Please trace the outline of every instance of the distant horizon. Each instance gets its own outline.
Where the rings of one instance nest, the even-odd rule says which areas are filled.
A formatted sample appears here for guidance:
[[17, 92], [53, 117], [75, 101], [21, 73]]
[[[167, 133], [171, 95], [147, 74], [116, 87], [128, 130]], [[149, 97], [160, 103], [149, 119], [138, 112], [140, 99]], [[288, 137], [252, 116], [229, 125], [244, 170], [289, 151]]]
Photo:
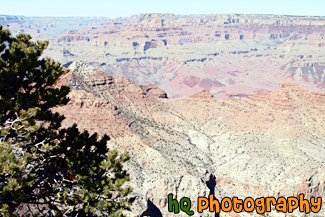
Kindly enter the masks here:
[[127, 16], [112, 17], [106, 16], [90, 16], [84, 15], [76, 16], [78, 15], [72, 16], [44, 16], [29, 16], [17, 14], [0, 14], [0, 16], [14, 16], [18, 17], [37, 18], [107, 18], [111, 19], [126, 18], [134, 16], [138, 16], [142, 14], [157, 14], [161, 15], [166, 14], [172, 14], [179, 17], [186, 16], [198, 16], [217, 15], [254, 15], [275, 16], [279, 16], [298, 17], [324, 17], [325, 19], [325, 14], [324, 16], [316, 15], [300, 15], [280, 14], [272, 14], [244, 13], [216, 13], [210, 14], [212, 13], [206, 14], [184, 14], [164, 13], [153, 13], [148, 12], [144, 13], [134, 14]]
[[50, 0], [0, 0], [0, 14], [3, 15], [32, 17], [106, 17], [112, 19], [122, 17], [128, 17], [145, 13], [151, 13], [166, 14], [170, 13], [180, 16], [218, 14], [270, 15], [285, 16], [304, 16], [321, 17], [325, 16], [325, 0], [275, 0], [271, 1], [249, 0], [244, 1], [240, 0], [186, 0], [163, 0], [150, 1], [148, 0], [96, 0], [89, 1], [83, 0], [56, 0], [55, 2]]

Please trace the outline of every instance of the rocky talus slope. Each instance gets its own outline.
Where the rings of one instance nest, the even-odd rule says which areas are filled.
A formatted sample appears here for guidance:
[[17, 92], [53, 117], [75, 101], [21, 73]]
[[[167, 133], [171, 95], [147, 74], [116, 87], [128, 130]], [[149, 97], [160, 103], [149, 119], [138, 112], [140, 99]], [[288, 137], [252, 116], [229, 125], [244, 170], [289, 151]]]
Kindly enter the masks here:
[[[59, 84], [68, 84], [73, 87], [70, 96], [71, 100], [67, 106], [56, 109], [67, 117], [63, 123], [66, 127], [76, 122], [80, 129], [86, 129], [92, 132], [111, 135], [110, 147], [129, 152], [131, 159], [127, 166], [130, 173], [137, 198], [132, 211], [128, 216], [136, 216], [146, 210], [148, 198], [166, 216], [173, 216], [167, 209], [167, 195], [172, 192], [178, 199], [185, 196], [196, 202], [197, 196], [207, 196], [210, 191], [206, 183], [212, 173], [216, 178], [215, 196], [218, 198], [236, 196], [243, 198], [247, 196], [257, 197], [266, 196], [290, 196], [304, 193], [307, 197], [316, 196], [325, 198], [325, 94], [312, 92], [302, 89], [293, 82], [285, 82], [280, 89], [271, 92], [258, 94], [247, 97], [223, 99], [213, 97], [207, 90], [189, 97], [174, 99], [168, 99], [165, 92], [152, 85], [140, 86], [122, 77], [111, 76], [83, 63], [75, 62], [70, 65], [71, 72], [63, 77]], [[220, 216], [258, 216], [253, 213], [247, 214], [224, 213]], [[207, 212], [203, 216], [215, 216]], [[275, 212], [272, 216], [282, 216]], [[187, 216], [181, 213], [174, 216]], [[191, 206], [196, 211], [196, 205]]]

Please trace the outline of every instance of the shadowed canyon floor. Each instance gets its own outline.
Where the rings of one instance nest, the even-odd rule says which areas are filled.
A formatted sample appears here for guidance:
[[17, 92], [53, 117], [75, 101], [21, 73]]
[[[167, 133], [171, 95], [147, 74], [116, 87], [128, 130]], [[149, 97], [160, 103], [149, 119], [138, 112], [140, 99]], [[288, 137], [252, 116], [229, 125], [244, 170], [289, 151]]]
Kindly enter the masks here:
[[207, 90], [186, 98], [168, 99], [162, 90], [152, 85], [140, 86], [122, 77], [111, 76], [83, 63], [75, 62], [70, 65], [71, 72], [63, 77], [59, 84], [68, 84], [74, 87], [70, 95], [71, 100], [67, 106], [57, 109], [67, 117], [64, 123], [67, 127], [76, 121], [80, 129], [85, 129], [102, 134], [106, 133], [112, 135], [111, 146], [130, 153], [131, 159], [128, 166], [137, 198], [132, 214], [139, 215], [147, 209], [147, 199], [151, 201], [160, 209], [164, 216], [172, 216], [167, 209], [167, 194], [172, 193], [178, 198], [186, 196], [195, 201], [198, 196], [207, 196], [210, 191], [206, 183], [212, 173], [216, 178], [215, 198], [238, 196], [243, 197], [250, 196], [254, 197], [269, 196], [291, 196], [303, 193], [307, 196], [325, 196], [325, 127], [325, 94], [312, 92], [302, 89], [293, 82], [285, 82], [280, 89], [267, 93], [256, 94], [248, 97], [224, 99], [214, 98]]

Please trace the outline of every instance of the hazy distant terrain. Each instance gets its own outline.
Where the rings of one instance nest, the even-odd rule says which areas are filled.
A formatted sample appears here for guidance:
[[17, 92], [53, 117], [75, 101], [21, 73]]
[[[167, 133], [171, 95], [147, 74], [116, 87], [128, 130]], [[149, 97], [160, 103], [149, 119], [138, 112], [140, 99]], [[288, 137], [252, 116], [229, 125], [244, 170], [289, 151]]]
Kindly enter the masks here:
[[301, 86], [314, 91], [325, 92], [325, 38], [325, 17], [304, 17], [265, 15], [239, 15], [235, 14], [227, 15], [179, 16], [171, 14], [144, 14], [136, 16], [115, 19], [101, 18], [37, 18], [0, 16], [0, 23], [6, 25], [15, 33], [21, 31], [31, 34], [35, 39], [50, 40], [50, 45], [45, 54], [67, 65], [73, 61], [83, 61], [109, 74], [122, 76], [135, 81], [139, 84], [153, 84], [165, 90], [169, 97], [188, 96], [205, 89], [217, 97], [244, 96], [277, 89], [287, 80], [293, 80]]

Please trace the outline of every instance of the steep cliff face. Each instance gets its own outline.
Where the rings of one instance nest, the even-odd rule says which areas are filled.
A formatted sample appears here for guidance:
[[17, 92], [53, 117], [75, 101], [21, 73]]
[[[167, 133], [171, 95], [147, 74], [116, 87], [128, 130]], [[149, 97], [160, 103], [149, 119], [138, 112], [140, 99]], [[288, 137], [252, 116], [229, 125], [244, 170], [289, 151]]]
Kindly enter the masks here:
[[[309, 196], [325, 196], [324, 186], [325, 178], [325, 127], [325, 94], [312, 92], [302, 89], [293, 82], [285, 82], [281, 88], [272, 92], [256, 94], [248, 97], [223, 99], [213, 97], [207, 90], [190, 97], [185, 97], [178, 99], [167, 99], [164, 92], [152, 85], [140, 86], [122, 77], [111, 76], [83, 63], [74, 62], [70, 67], [71, 72], [61, 80], [60, 84], [67, 83], [74, 87], [70, 95], [71, 100], [68, 105], [57, 110], [67, 117], [64, 122], [65, 127], [76, 122], [80, 128], [103, 134], [111, 135], [110, 147], [129, 152], [131, 159], [127, 166], [130, 173], [137, 198], [131, 216], [143, 213], [146, 209], [148, 198], [166, 216], [171, 216], [166, 207], [168, 194], [172, 193], [178, 198], [185, 196], [195, 201], [198, 196], [207, 196], [210, 191], [206, 183], [212, 173], [216, 178], [215, 197], [220, 198], [227, 196], [247, 197], [276, 196], [282, 195], [287, 196], [296, 195], [302, 192]], [[195, 204], [192, 209], [196, 210]]]

